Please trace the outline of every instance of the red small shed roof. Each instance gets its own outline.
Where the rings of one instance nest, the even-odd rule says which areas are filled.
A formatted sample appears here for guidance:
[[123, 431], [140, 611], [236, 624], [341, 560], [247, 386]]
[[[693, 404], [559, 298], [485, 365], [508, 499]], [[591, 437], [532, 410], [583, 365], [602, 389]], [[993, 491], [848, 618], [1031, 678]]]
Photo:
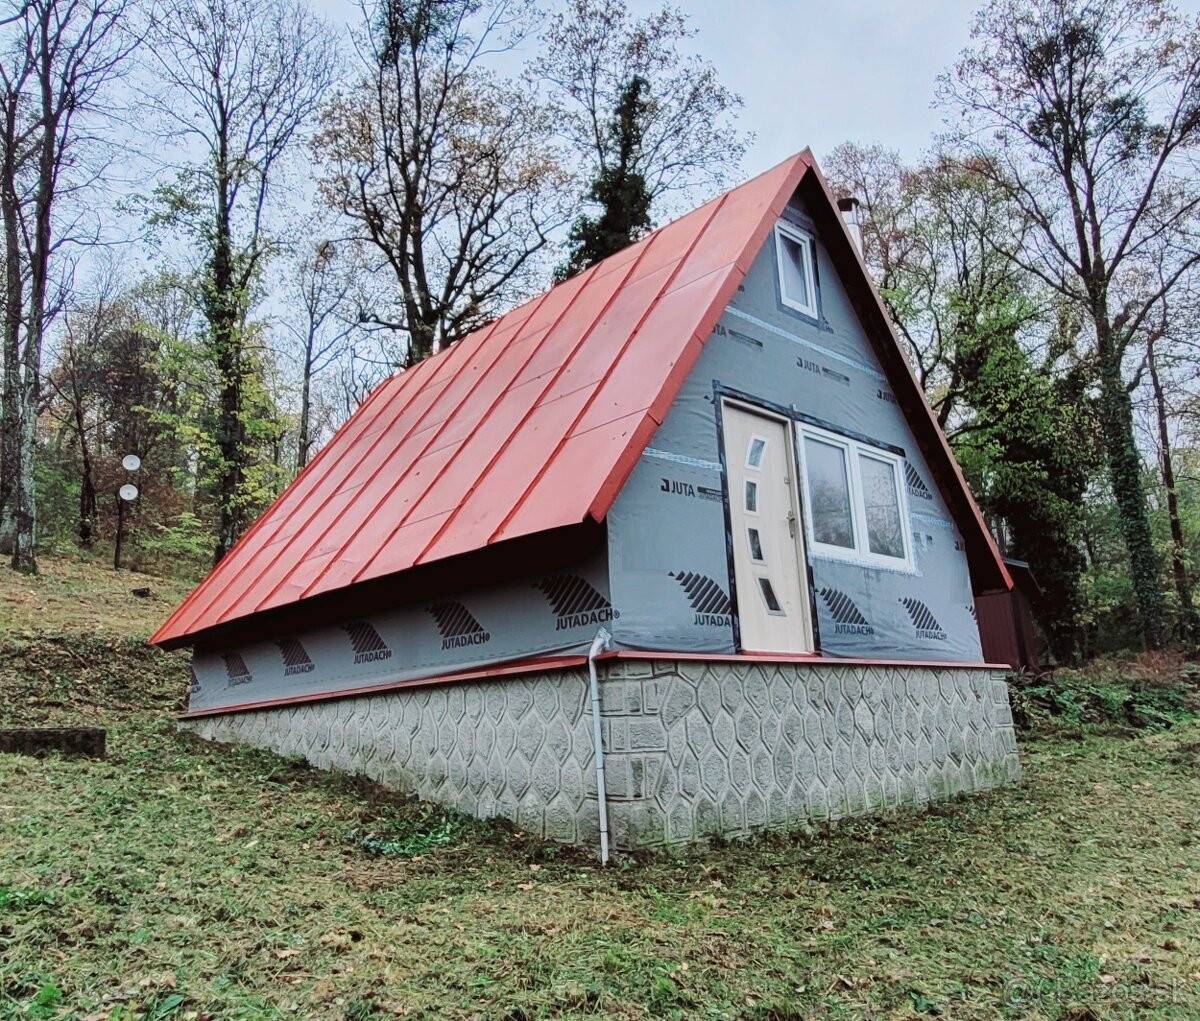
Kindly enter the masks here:
[[[450, 348], [379, 385], [298, 477], [151, 639], [172, 648], [235, 620], [533, 533], [603, 519], [788, 200], [805, 177], [811, 177], [840, 228], [832, 196], [806, 150], [510, 312]], [[884, 315], [886, 369], [901, 402], [923, 406], [925, 453], [941, 482], [950, 478], [961, 527], [990, 587], [1008, 587], [1007, 574]], [[842, 228], [831, 254], [858, 259]], [[860, 274], [879, 314], [883, 308], [858, 260]]]

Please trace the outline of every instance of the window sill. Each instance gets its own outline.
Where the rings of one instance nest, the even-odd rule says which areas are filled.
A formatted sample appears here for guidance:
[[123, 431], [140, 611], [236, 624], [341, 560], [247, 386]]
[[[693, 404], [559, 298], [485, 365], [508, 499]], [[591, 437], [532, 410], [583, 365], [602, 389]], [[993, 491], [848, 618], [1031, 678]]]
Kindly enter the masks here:
[[915, 565], [899, 562], [894, 565], [872, 560], [866, 560], [855, 554], [851, 553], [843, 555], [835, 553], [830, 553], [817, 549], [810, 542], [809, 549], [809, 557], [813, 560], [847, 565], [883, 573], [915, 577], [923, 577], [922, 573]]

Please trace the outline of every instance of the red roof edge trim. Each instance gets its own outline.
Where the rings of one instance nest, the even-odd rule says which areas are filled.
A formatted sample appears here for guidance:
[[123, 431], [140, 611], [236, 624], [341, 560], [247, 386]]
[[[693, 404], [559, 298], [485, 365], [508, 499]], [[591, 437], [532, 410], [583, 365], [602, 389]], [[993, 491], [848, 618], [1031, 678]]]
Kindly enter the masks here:
[[261, 641], [264, 636], [296, 633], [390, 608], [425, 604], [442, 597], [451, 597], [469, 588], [486, 588], [509, 580], [516, 575], [533, 575], [565, 570], [597, 552], [604, 539], [604, 527], [588, 519], [583, 522], [512, 539], [414, 567], [398, 574], [382, 575], [339, 589], [326, 591], [304, 600], [281, 604], [254, 614], [237, 617], [188, 634], [177, 635], [156, 644], [166, 651], [189, 646], [199, 651], [218, 652]]

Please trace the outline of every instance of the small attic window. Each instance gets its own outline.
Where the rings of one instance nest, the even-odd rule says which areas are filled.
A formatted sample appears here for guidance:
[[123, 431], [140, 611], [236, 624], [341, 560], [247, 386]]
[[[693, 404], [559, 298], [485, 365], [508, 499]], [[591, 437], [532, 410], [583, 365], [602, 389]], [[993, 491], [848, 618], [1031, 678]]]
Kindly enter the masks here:
[[814, 270], [814, 242], [812, 236], [805, 231], [785, 221], [779, 221], [775, 228], [776, 253], [782, 303], [788, 308], [815, 319], [819, 319]]

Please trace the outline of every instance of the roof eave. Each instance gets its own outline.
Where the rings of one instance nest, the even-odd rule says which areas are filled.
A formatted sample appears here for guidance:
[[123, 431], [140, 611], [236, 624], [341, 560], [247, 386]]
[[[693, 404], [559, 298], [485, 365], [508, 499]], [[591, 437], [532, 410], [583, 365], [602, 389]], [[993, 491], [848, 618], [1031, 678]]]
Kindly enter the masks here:
[[166, 634], [166, 624], [149, 641], [163, 651], [235, 645], [302, 630], [335, 620], [342, 620], [377, 609], [381, 604], [403, 605], [454, 593], [468, 587], [491, 584], [513, 577], [561, 569], [596, 551], [603, 538], [603, 529], [588, 517], [581, 522], [494, 543], [479, 549], [419, 565], [269, 609], [251, 612], [201, 629]]

